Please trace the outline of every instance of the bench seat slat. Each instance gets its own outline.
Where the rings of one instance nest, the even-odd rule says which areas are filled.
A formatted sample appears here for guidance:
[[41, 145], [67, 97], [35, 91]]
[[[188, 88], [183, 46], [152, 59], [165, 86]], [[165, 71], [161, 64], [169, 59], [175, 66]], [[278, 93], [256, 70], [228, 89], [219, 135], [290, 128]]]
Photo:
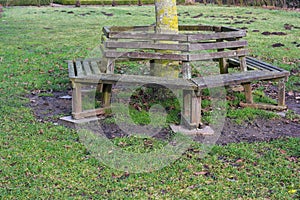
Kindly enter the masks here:
[[93, 72], [97, 75], [99, 75], [101, 73], [99, 69], [98, 65], [96, 61], [91, 61], [91, 65]]
[[238, 84], [245, 83], [249, 83], [253, 81], [264, 80], [268, 80], [285, 77], [286, 75], [279, 72], [260, 71], [258, 74], [257, 71], [248, 71], [246, 72], [227, 74], [215, 75], [203, 77], [193, 78], [192, 81], [201, 89], [206, 88], [210, 88], [224, 86]]
[[247, 57], [247, 61], [252, 64], [255, 65], [263, 65], [264, 67], [268, 67], [268, 68], [273, 70], [271, 71], [278, 71], [282, 72], [286, 71], [282, 69], [277, 67], [265, 62], [261, 61], [258, 60], [251, 57]]
[[91, 75], [92, 73], [91, 69], [90, 68], [89, 62], [87, 61], [83, 61], [83, 68], [86, 73], [86, 75]]
[[74, 69], [74, 65], [73, 61], [70, 61], [69, 59], [68, 63], [68, 67], [69, 77], [72, 78], [76, 77], [75, 70]]
[[76, 64], [76, 69], [77, 75], [78, 77], [83, 76], [85, 75], [82, 67], [81, 61], [77, 61], [75, 62]]
[[152, 84], [160, 85], [172, 88], [181, 89], [185, 89], [192, 90], [196, 89], [196, 85], [194, 84], [190, 81], [185, 79], [177, 78], [156, 77], [150, 76], [131, 75], [111, 74], [102, 73], [98, 75], [86, 76], [81, 78], [77, 78], [74, 82], [84, 83], [86, 82], [93, 83], [116, 84], [114, 83], [139, 84]]

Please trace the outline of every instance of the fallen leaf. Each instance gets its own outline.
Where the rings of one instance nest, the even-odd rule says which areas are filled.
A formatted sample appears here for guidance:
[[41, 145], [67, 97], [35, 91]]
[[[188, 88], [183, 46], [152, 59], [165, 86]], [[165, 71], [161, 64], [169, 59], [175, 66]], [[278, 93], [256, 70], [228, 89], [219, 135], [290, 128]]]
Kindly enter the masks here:
[[286, 154], [286, 151], [282, 149], [280, 149], [280, 153], [282, 154]]
[[193, 174], [197, 176], [201, 175], [205, 175], [209, 172], [205, 171], [200, 171], [202, 172], [194, 172]]

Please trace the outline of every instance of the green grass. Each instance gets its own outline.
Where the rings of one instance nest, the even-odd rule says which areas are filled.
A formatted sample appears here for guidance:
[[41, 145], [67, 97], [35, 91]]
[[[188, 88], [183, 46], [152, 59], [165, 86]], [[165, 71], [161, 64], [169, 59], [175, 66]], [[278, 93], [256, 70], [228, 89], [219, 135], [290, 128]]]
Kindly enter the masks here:
[[[29, 101], [23, 96], [35, 90], [47, 91], [51, 90], [58, 91], [70, 89], [66, 64], [64, 60], [89, 57], [95, 54], [100, 43], [101, 28], [105, 25], [146, 25], [155, 23], [154, 6], [137, 7], [65, 8], [37, 8], [33, 7], [23, 8], [19, 7], [5, 8], [0, 21], [0, 117], [0, 199], [143, 199], [239, 199], [297, 199], [300, 195], [299, 168], [299, 138], [281, 139], [270, 142], [232, 144], [225, 146], [215, 146], [206, 157], [201, 157], [202, 146], [195, 143], [180, 159], [168, 166], [157, 171], [138, 174], [118, 171], [98, 161], [79, 140], [79, 135], [73, 130], [45, 122], [40, 122], [35, 118], [31, 109], [24, 105]], [[242, 24], [250, 29], [247, 38], [252, 54], [288, 70], [297, 68], [298, 50], [291, 42], [300, 40], [296, 29], [289, 31], [283, 30], [283, 24], [287, 23], [295, 25], [299, 24], [299, 13], [293, 12], [272, 11], [253, 8], [245, 8], [198, 6], [180, 7], [179, 12], [189, 11], [192, 16], [201, 13], [205, 16], [216, 15], [251, 16], [245, 13], [251, 11], [259, 21], [249, 25]], [[127, 152], [149, 152], [161, 149], [165, 142], [157, 139], [142, 139], [130, 136], [125, 138], [115, 138], [112, 142]], [[199, 19], [180, 17], [181, 24], [224, 24], [225, 20], [221, 18], [212, 19], [203, 17]], [[267, 37], [250, 31], [256, 29], [263, 31], [286, 31], [288, 36], [275, 36]], [[292, 76], [288, 83], [288, 89], [298, 90], [294, 84], [299, 82], [299, 77]], [[287, 46], [280, 48], [270, 48], [271, 44], [279, 41]], [[107, 17], [100, 12], [114, 13], [113, 17]], [[75, 12], [75, 14], [68, 14], [62, 10]], [[268, 21], [260, 20], [268, 17]], [[79, 14], [92, 13], [84, 16]], [[129, 11], [133, 15], [126, 15]], [[264, 115], [260, 113], [253, 114]]]

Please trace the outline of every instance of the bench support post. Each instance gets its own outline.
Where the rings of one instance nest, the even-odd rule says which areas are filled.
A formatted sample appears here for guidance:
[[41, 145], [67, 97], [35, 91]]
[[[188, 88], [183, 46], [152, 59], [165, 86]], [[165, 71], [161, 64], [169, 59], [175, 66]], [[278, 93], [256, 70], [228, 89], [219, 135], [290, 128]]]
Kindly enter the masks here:
[[285, 106], [285, 79], [280, 79], [278, 82], [278, 106]]
[[72, 109], [72, 114], [74, 118], [74, 119], [78, 119], [80, 118], [80, 114], [82, 111], [82, 98], [81, 89], [81, 85], [80, 83], [76, 83], [72, 82], [73, 91], [72, 92], [72, 104], [73, 102]]
[[111, 93], [112, 89], [112, 85], [110, 84], [103, 84], [103, 94], [102, 101], [103, 107], [109, 107], [110, 105]]
[[199, 91], [197, 95], [193, 90], [192, 94], [191, 107], [191, 120], [190, 118], [191, 124], [195, 124], [196, 126], [196, 128], [200, 128], [199, 127], [201, 120], [201, 92]]
[[192, 70], [189, 62], [185, 62], [185, 60], [182, 64], [182, 73], [183, 79], [191, 79], [192, 75]]
[[247, 71], [246, 57], [244, 56], [240, 57], [239, 56], [240, 64], [240, 70], [243, 71]]
[[252, 91], [251, 84], [249, 83], [245, 83], [247, 84], [243, 84], [244, 89], [245, 93], [246, 103], [251, 104], [253, 104], [253, 100]]
[[[220, 72], [221, 74], [225, 74], [228, 73], [228, 66], [227, 59], [225, 58], [220, 58], [219, 60], [219, 64]], [[221, 39], [217, 39], [217, 42], [222, 42], [225, 40]], [[220, 52], [224, 51], [224, 49], [218, 49], [218, 52]]]
[[196, 91], [188, 90], [183, 90], [183, 99], [182, 118], [182, 123], [189, 129], [199, 128], [201, 121], [201, 98], [200, 91], [196, 93], [194, 92]]

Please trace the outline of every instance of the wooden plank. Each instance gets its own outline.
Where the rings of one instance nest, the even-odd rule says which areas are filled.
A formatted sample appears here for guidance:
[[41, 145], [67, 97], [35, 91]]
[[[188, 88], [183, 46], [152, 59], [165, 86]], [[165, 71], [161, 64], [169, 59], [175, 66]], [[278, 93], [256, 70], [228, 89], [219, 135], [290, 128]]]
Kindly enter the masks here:
[[251, 57], [248, 57], [246, 58], [247, 62], [254, 64], [255, 64], [259, 65], [257, 64], [264, 65], [262, 66], [269, 68], [270, 70], [271, 68], [273, 72], [274, 71], [276, 70], [282, 72], [289, 72], [285, 70], [278, 67], [274, 66], [270, 64], [256, 59]]
[[252, 104], [253, 102], [252, 90], [251, 85], [250, 83], [244, 83], [246, 84], [242, 84], [244, 88], [246, 103]]
[[240, 63], [240, 70], [243, 71], [247, 71], [246, 57], [245, 56], [241, 56], [239, 57]]
[[190, 46], [189, 50], [191, 51], [204, 50], [219, 49], [232, 48], [236, 48], [243, 47], [247, 46], [247, 41], [231, 41], [227, 42], [223, 42], [205, 43], [191, 43]]
[[87, 76], [83, 78], [79, 78], [75, 79], [76, 83], [102, 83], [113, 84], [119, 82], [117, 83], [134, 84], [146, 84], [161, 85], [166, 87], [182, 89], [193, 90], [197, 89], [195, 83], [194, 85], [191, 81], [179, 78], [156, 77], [150, 76], [129, 75], [123, 74], [124, 75], [118, 74], [110, 74], [102, 73], [99, 75]]
[[194, 91], [188, 90], [183, 90], [183, 100], [182, 115], [183, 116], [187, 117], [191, 115], [190, 105], [191, 103], [191, 93]]
[[94, 74], [99, 75], [101, 73], [99, 69], [99, 67], [96, 61], [91, 61], [91, 66]]
[[105, 108], [106, 107], [110, 106], [111, 95], [112, 89], [112, 85], [110, 84], [103, 84], [103, 89], [102, 104]]
[[81, 88], [81, 84], [79, 83], [75, 83], [73, 84], [72, 99], [72, 110], [73, 116], [76, 120], [76, 118], [75, 118], [78, 113], [82, 112], [82, 101]]
[[104, 53], [105, 57], [110, 58], [122, 58], [147, 59], [154, 59], [171, 60], [184, 61], [188, 60], [187, 55], [177, 54], [169, 54], [159, 53], [141, 52], [123, 52], [113, 51], [109, 51]]
[[155, 26], [110, 26], [112, 27], [107, 27], [107, 29], [111, 32], [117, 32], [132, 31], [155, 31]]
[[179, 31], [215, 31], [217, 32], [221, 31], [221, 27], [217, 26], [203, 25], [179, 25]]
[[157, 43], [143, 42], [139, 41], [137, 42], [133, 41], [125, 42], [120, 42], [108, 41], [106, 42], [105, 43], [105, 47], [108, 48], [116, 48], [135, 49], [145, 49], [164, 50], [168, 50], [183, 51], [187, 51], [189, 45], [187, 44], [169, 44]]
[[77, 77], [85, 76], [82, 66], [81, 61], [77, 61], [75, 62], [76, 66]]
[[197, 127], [195, 128], [199, 128], [201, 120], [201, 96], [196, 96], [195, 92], [192, 92], [191, 109], [191, 113], [190, 120], [191, 124], [196, 124]]
[[219, 52], [205, 53], [193, 54], [189, 54], [188, 59], [189, 61], [204, 60], [216, 59], [223, 58], [227, 58], [231, 57], [242, 56], [248, 54], [248, 50], [244, 49], [242, 50], [237, 50], [225, 51]]
[[102, 29], [103, 34], [108, 38], [109, 38], [110, 29], [109, 31], [109, 28], [111, 27], [104, 26]]
[[240, 102], [239, 106], [240, 105], [242, 107], [249, 107], [258, 109], [271, 110], [275, 110], [279, 111], [286, 110], [287, 108], [287, 106], [272, 105], [268, 104], [262, 104], [254, 103], [252, 104]]
[[235, 38], [239, 37], [243, 37], [246, 36], [246, 31], [242, 30], [238, 31], [226, 32], [222, 32], [207, 34], [202, 34], [188, 35], [188, 42], [191, 42], [203, 40], [221, 39]]
[[[265, 70], [272, 71], [276, 71], [281, 72], [287, 76], [289, 76], [290, 73], [287, 71], [283, 69], [277, 67], [265, 62], [255, 59], [251, 57], [247, 56], [246, 59], [247, 68], [254, 69]], [[239, 64], [239, 60], [235, 58], [231, 58], [230, 57], [229, 62], [234, 65], [238, 65]]]
[[187, 35], [175, 34], [165, 34], [147, 33], [138, 33], [120, 32], [111, 32], [110, 34], [110, 38], [123, 39], [144, 39], [156, 40], [175, 41], [187, 41], [188, 36]]
[[86, 75], [90, 76], [88, 75], [92, 75], [92, 72], [88, 61], [84, 61], [82, 62], [83, 64], [83, 68], [86, 74]]
[[101, 115], [105, 114], [105, 111], [110, 108], [107, 107], [105, 108], [99, 108], [91, 110], [86, 110], [79, 113], [72, 113], [73, 118], [76, 119], [80, 119], [84, 118], [91, 117], [99, 115]]
[[240, 31], [241, 29], [230, 27], [222, 26], [221, 29], [221, 31], [228, 32], [236, 31]]
[[182, 77], [185, 79], [191, 79], [192, 75], [192, 69], [189, 62], [183, 62], [182, 65]]
[[285, 81], [284, 79], [280, 79], [278, 82], [278, 106], [285, 106]]
[[191, 79], [193, 83], [197, 85], [199, 89], [206, 88], [220, 87], [221, 86], [234, 85], [244, 83], [249, 83], [253, 81], [262, 80], [270, 80], [282, 77], [286, 77], [279, 72], [259, 71], [260, 72], [255, 71], [247, 71], [245, 72], [236, 73], [230, 74], [222, 74], [209, 76], [194, 78]]
[[69, 78], [73, 78], [76, 77], [75, 70], [74, 69], [74, 65], [73, 61], [69, 61], [71, 60], [67, 61], [68, 62], [68, 66]]

